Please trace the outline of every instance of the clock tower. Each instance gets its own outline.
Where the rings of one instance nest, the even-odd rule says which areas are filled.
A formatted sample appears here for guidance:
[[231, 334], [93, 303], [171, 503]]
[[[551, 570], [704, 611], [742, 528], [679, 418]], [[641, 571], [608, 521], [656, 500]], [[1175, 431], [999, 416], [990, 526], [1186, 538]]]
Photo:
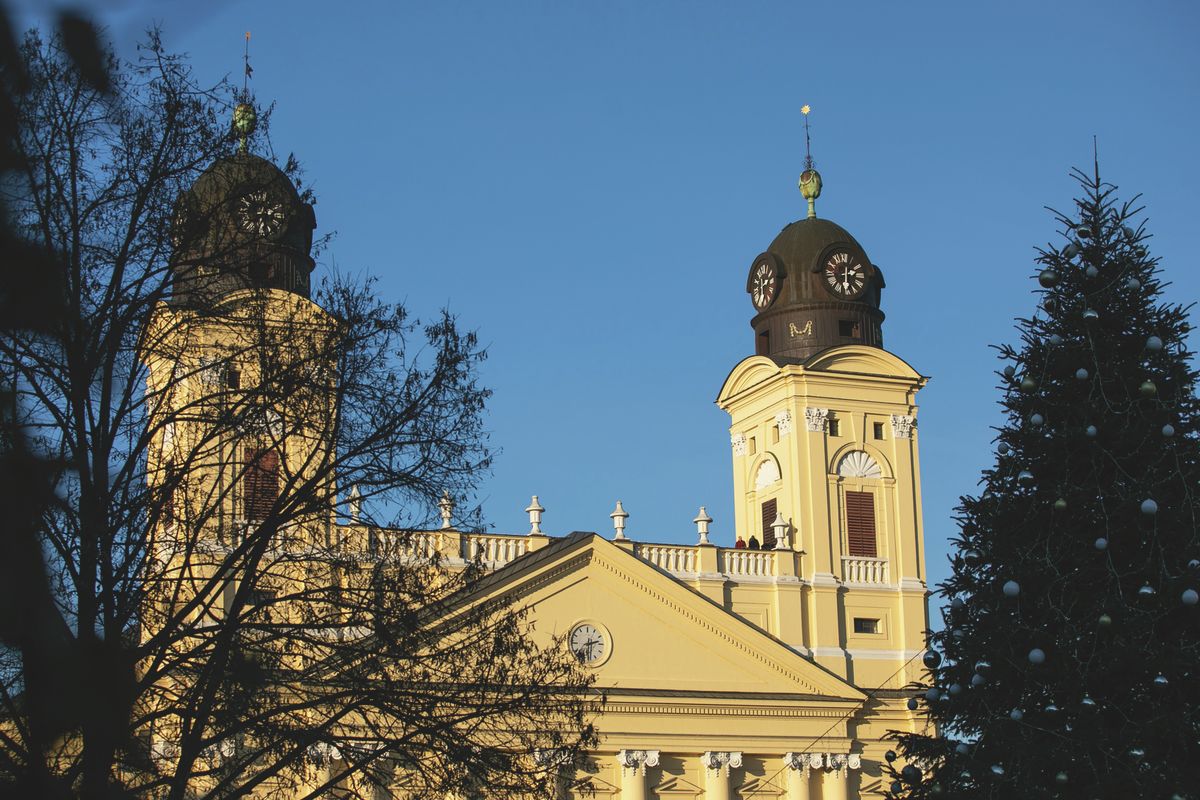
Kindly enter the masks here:
[[731, 416], [736, 532], [748, 543], [752, 538], [764, 548], [799, 552], [800, 608], [803, 648], [821, 664], [861, 687], [877, 687], [899, 670], [915, 680], [918, 668], [902, 669], [923, 649], [927, 615], [915, 397], [928, 380], [897, 356], [883, 349], [881, 299], [884, 277], [858, 240], [836, 223], [816, 217], [815, 202], [821, 190], [821, 178], [809, 164], [799, 184], [809, 203], [809, 217], [789, 224], [750, 265], [746, 288], [753, 310], [754, 354], [735, 366], [716, 401]]

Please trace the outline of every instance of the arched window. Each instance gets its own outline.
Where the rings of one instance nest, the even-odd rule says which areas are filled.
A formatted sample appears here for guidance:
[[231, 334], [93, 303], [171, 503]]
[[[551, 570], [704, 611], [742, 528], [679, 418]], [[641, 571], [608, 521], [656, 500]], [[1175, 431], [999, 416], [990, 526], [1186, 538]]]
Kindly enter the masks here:
[[755, 489], [762, 489], [779, 481], [781, 476], [778, 464], [772, 457], [767, 456], [758, 468], [755, 478]]
[[244, 515], [247, 520], [262, 521], [268, 517], [279, 496], [279, 471], [280, 459], [278, 450], [268, 449], [246, 448], [244, 468], [242, 480], [242, 494]]

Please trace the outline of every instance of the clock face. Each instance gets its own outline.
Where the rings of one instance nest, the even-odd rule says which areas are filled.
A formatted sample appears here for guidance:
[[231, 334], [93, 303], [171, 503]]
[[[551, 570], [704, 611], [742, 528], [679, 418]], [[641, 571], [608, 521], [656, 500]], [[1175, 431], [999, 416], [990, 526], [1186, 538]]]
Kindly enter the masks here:
[[595, 664], [603, 660], [607, 653], [608, 644], [603, 633], [594, 625], [585, 623], [577, 626], [571, 631], [568, 642], [571, 651], [582, 664]]
[[240, 225], [244, 231], [261, 236], [270, 236], [279, 231], [285, 220], [285, 214], [281, 203], [271, 199], [265, 190], [255, 190], [244, 195], [239, 199], [238, 208]]
[[823, 273], [826, 289], [832, 294], [840, 299], [854, 300], [861, 296], [866, 289], [868, 278], [868, 268], [861, 257], [848, 250], [836, 249], [828, 255], [823, 266]]
[[765, 254], [755, 261], [751, 269], [750, 290], [753, 304], [756, 309], [762, 310], [771, 304], [777, 295], [779, 283], [778, 271], [773, 259], [767, 254]]

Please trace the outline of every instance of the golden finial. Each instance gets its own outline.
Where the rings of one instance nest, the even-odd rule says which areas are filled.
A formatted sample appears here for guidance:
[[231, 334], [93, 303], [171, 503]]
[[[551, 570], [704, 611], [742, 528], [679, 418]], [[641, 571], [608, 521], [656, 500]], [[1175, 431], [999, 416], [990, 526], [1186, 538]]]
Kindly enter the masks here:
[[810, 105], [806, 104], [801, 107], [801, 112], [804, 116], [806, 147], [805, 168], [799, 179], [799, 187], [803, 197], [808, 201], [808, 210], [807, 217], [811, 219], [816, 217], [815, 208], [815, 201], [820, 195], [822, 187], [822, 180], [820, 174], [815, 168], [814, 162], [811, 156], [811, 147], [809, 123], [808, 116], [811, 110]]
[[233, 117], [233, 127], [240, 140], [239, 151], [245, 153], [248, 149], [248, 140], [255, 130], [257, 123], [257, 113], [250, 99], [248, 88], [248, 81], [253, 72], [249, 60], [249, 45], [251, 33], [246, 30], [245, 35], [244, 70], [243, 90], [240, 102], [235, 107]]

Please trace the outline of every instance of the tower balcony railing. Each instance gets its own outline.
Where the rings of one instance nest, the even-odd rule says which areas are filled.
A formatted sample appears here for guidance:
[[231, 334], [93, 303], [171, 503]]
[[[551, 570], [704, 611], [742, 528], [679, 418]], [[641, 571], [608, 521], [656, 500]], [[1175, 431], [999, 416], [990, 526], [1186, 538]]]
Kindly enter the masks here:
[[873, 585], [889, 585], [887, 559], [858, 556], [842, 556], [842, 582], [848, 584]]
[[776, 551], [769, 550], [729, 549], [720, 549], [721, 572], [730, 576], [755, 577], [769, 577], [777, 575]]
[[640, 543], [634, 543], [634, 554], [641, 558], [670, 573], [694, 575], [698, 570], [698, 558], [697, 547], [693, 546]]

